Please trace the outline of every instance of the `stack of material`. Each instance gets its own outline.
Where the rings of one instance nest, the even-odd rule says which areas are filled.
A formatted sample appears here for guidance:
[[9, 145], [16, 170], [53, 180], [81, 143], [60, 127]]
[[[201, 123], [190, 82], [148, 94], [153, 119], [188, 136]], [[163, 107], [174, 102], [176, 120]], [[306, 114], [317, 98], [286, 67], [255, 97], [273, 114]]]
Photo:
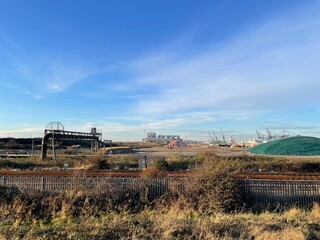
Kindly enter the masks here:
[[251, 148], [249, 152], [258, 154], [277, 155], [300, 155], [307, 156], [320, 155], [320, 139], [314, 137], [296, 136], [298, 137], [293, 137], [276, 140], [271, 141]]
[[174, 140], [170, 142], [167, 146], [169, 149], [176, 148], [186, 148], [189, 146], [184, 142], [176, 140]]

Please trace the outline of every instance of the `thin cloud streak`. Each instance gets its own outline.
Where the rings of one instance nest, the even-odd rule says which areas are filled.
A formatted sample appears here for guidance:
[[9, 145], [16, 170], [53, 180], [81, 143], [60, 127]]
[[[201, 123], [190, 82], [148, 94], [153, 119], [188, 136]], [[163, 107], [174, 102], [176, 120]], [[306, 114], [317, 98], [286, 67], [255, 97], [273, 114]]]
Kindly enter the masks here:
[[276, 125], [271, 125], [260, 127], [260, 129], [264, 129], [277, 130], [314, 130], [320, 128], [317, 126], [304, 126], [288, 124], [282, 124], [284, 125], [274, 126]]
[[316, 91], [320, 87], [318, 79], [320, 72], [318, 65], [320, 61], [320, 18], [315, 10], [303, 9], [308, 10], [310, 14], [295, 12], [264, 24], [260, 24], [244, 31], [220, 49], [208, 48], [201, 54], [195, 55], [187, 59], [183, 58], [179, 59], [171, 52], [156, 53], [133, 62], [131, 67], [135, 70], [136, 76], [133, 80], [132, 85], [141, 86], [147, 86], [158, 90], [155, 94], [139, 101], [135, 108], [141, 114], [157, 116], [190, 111], [197, 109], [206, 109], [211, 112], [223, 109], [230, 112], [240, 109], [244, 111], [276, 110], [296, 104], [300, 105], [307, 103], [318, 102]]
[[31, 67], [31, 65], [20, 60], [15, 62], [17, 68], [20, 74], [24, 80], [30, 83], [30, 85], [37, 86], [34, 91], [34, 98], [42, 98], [43, 95], [57, 93], [62, 92], [69, 88], [75, 84], [84, 80], [96, 72], [80, 63], [77, 63], [64, 60], [43, 60], [35, 60], [35, 62]]
[[[12, 89], [19, 94], [30, 95], [37, 99], [43, 99], [46, 95], [64, 92], [73, 86], [98, 74], [107, 73], [113, 70], [116, 66], [109, 64], [108, 66], [104, 65], [96, 66], [87, 62], [79, 57], [74, 57], [65, 55], [63, 56], [46, 51], [41, 53], [30, 53], [23, 49], [18, 43], [7, 37], [2, 37], [0, 40], [1, 45], [0, 50], [3, 54], [0, 59], [6, 64], [0, 68], [3, 73], [0, 82], [1, 85], [7, 88]], [[14, 69], [15, 75], [7, 73], [6, 69]], [[11, 79], [15, 79], [15, 81], [11, 83]], [[21, 86], [25, 86], [22, 92]]]

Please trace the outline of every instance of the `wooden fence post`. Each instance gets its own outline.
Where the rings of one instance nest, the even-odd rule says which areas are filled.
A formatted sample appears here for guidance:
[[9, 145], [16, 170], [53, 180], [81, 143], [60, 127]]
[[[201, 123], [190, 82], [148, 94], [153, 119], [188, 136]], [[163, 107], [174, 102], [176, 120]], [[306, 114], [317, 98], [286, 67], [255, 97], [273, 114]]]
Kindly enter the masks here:
[[2, 186], [5, 186], [5, 176], [2, 176]]
[[40, 190], [45, 191], [46, 189], [46, 177], [42, 176], [41, 181], [42, 185], [42, 189]]

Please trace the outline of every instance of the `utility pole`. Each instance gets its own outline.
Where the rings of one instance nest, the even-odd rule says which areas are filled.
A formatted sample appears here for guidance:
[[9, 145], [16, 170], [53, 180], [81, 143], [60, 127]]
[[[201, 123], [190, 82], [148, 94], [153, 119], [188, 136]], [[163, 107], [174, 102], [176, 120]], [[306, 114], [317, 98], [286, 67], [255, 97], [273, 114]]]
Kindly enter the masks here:
[[34, 139], [32, 137], [32, 155], [31, 155], [33, 159], [34, 151]]
[[54, 134], [53, 132], [52, 143], [53, 155], [53, 159], [55, 162], [56, 158], [55, 147]]

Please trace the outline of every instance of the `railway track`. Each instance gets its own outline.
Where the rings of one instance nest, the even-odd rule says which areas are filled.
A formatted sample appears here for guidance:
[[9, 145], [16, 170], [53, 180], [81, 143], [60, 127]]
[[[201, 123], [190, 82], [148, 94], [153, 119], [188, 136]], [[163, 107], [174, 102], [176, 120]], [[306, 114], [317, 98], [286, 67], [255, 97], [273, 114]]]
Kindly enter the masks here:
[[279, 173], [281, 172], [276, 173], [268, 172], [254, 172], [250, 173], [238, 173], [233, 175], [238, 179], [243, 179], [241, 180], [248, 179], [252, 179], [271, 180], [320, 180], [320, 173], [303, 173], [289, 172], [285, 172]]
[[[68, 170], [63, 170], [61, 171], [0, 171], [0, 176], [50, 176], [61, 177], [72, 176], [95, 177], [118, 177], [141, 178], [143, 171], [141, 170], [115, 170], [93, 171], [88, 171], [80, 170], [76, 171]], [[246, 179], [276, 180], [320, 180], [320, 173], [303, 173], [285, 172], [281, 173], [261, 172], [252, 172], [250, 173], [239, 173], [232, 175], [237, 179], [245, 180]], [[182, 171], [173, 172], [167, 171], [164, 176], [171, 177], [187, 177], [192, 175], [192, 172]]]
[[[94, 171], [74, 171], [68, 170], [70, 171], [63, 170], [65, 171], [0, 171], [0, 176], [49, 176], [62, 177], [71, 176], [104, 177], [123, 177], [140, 178], [142, 175], [143, 171], [139, 170], [116, 170]], [[182, 172], [165, 172], [166, 177], [185, 177], [189, 174], [185, 172], [180, 171]]]

